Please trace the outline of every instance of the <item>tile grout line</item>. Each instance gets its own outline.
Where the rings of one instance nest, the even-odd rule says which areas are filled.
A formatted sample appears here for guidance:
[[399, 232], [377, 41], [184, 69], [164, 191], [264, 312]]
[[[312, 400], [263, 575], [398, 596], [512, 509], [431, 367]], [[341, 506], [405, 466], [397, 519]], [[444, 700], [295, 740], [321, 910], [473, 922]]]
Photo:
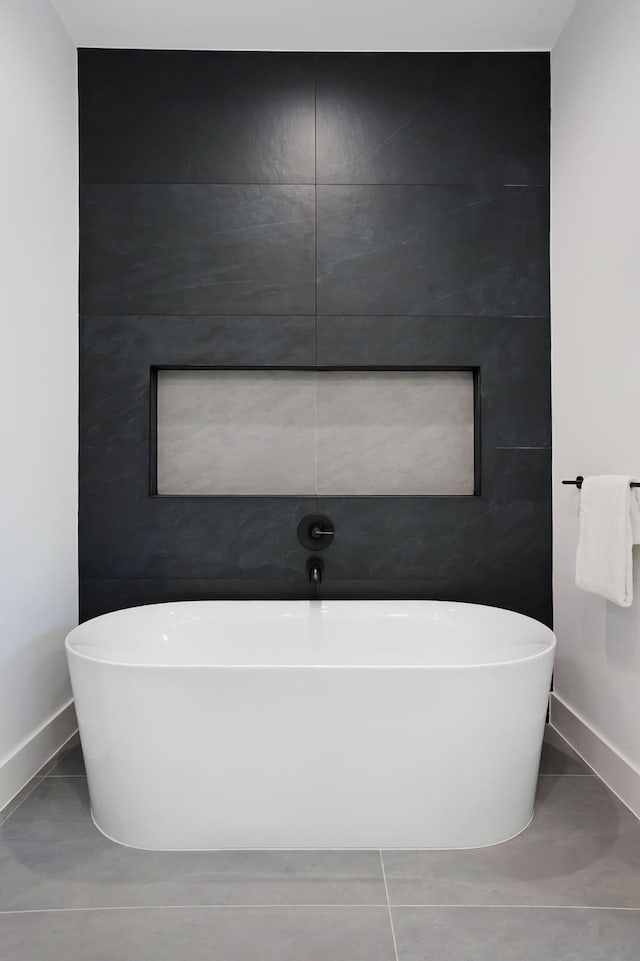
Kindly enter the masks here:
[[[316, 510], [317, 508], [317, 501], [319, 497], [318, 482], [318, 395], [319, 387], [317, 373], [314, 377], [314, 496], [316, 500]], [[317, 318], [316, 320], [316, 331], [317, 329]], [[316, 352], [317, 355], [317, 347]]]
[[598, 776], [592, 772], [586, 773], [572, 773], [574, 774], [562, 773], [557, 774], [551, 773], [539, 773], [538, 777], [552, 777], [556, 778], [561, 777], [589, 777], [594, 778]]
[[[317, 76], [314, 76], [314, 191], [314, 324], [315, 346], [315, 364], [318, 365], [318, 222], [317, 149]], [[316, 494], [317, 492], [317, 482], [316, 484]]]
[[488, 903], [404, 903], [392, 905], [394, 908], [445, 909], [449, 910], [466, 909], [478, 910], [482, 909], [535, 910], [558, 910], [581, 911], [613, 911], [640, 912], [640, 906], [636, 907], [608, 905], [581, 905], [569, 904], [565, 905], [539, 904], [499, 903], [494, 904]]
[[[195, 186], [216, 187], [258, 187], [262, 188], [277, 187], [291, 188], [320, 186], [332, 188], [337, 187], [350, 189], [355, 187], [406, 188], [424, 187], [447, 188], [468, 187], [481, 189], [486, 185], [472, 180], [444, 182], [436, 181], [395, 182], [365, 181], [297, 181], [293, 182], [269, 181], [189, 181], [168, 180], [146, 181], [121, 181], [81, 181], [80, 187], [191, 187]], [[486, 184], [488, 190], [522, 188], [548, 190], [549, 184], [532, 182], [517, 184], [494, 181]]]
[[319, 903], [282, 904], [278, 903], [214, 904], [179, 904], [157, 905], [127, 905], [72, 907], [17, 909], [8, 909], [0, 910], [0, 916], [19, 914], [54, 913], [78, 913], [96, 911], [133, 911], [178, 910], [250, 910], [263, 909], [267, 910], [282, 909], [292, 910], [307, 909], [383, 910], [388, 906], [383, 902], [371, 904]]
[[[8, 814], [4, 815], [4, 813], [11, 805], [15, 798], [10, 801], [0, 813], [0, 827], [8, 821], [42, 782], [49, 778], [56, 767], [76, 745], [73, 744], [68, 747], [63, 746], [59, 755], [47, 773], [41, 773], [52, 761], [51, 757], [23, 787], [20, 791], [23, 791], [31, 784], [30, 790], [26, 792], [22, 798]], [[77, 735], [72, 735], [66, 743], [74, 738]], [[78, 777], [86, 777], [86, 773]], [[57, 778], [61, 775], [55, 775]]]
[[[318, 235], [317, 218], [318, 207], [317, 184], [317, 77], [314, 70], [314, 209], [314, 365], [318, 366]], [[314, 495], [316, 502], [316, 510], [319, 496], [318, 483], [318, 377], [317, 372], [314, 377]]]
[[[0, 812], [0, 827], [7, 823], [19, 809], [38, 786], [45, 780], [47, 776], [34, 775], [33, 782], [31, 788], [9, 813], [3, 818], [3, 812]], [[10, 801], [7, 807], [12, 803]]]
[[[171, 319], [194, 318], [209, 318], [234, 320], [238, 318], [255, 318], [260, 320], [299, 319], [311, 319], [316, 315], [312, 313], [283, 313], [275, 314], [243, 313], [187, 312], [153, 312], [111, 313], [82, 311], [80, 317], [96, 319], [105, 318], [128, 318], [143, 319], [147, 317], [163, 317]], [[348, 313], [323, 313], [318, 316], [334, 319], [350, 318], [355, 319], [378, 318], [395, 318], [413, 320], [427, 319], [448, 320], [453, 318], [473, 321], [496, 320], [548, 320], [548, 314], [438, 314], [429, 313], [410, 314]]]
[[399, 961], [394, 925], [388, 889], [382, 849], [380, 849], [379, 853], [383, 879], [389, 919], [392, 937], [395, 959], [395, 961]]
[[87, 778], [86, 769], [81, 773], [54, 773], [56, 769], [55, 766], [50, 773], [43, 776], [43, 779], [56, 778], [56, 779], [69, 778]]
[[463, 910], [506, 910], [611, 911], [640, 913], [640, 907], [635, 907], [604, 905], [557, 905], [535, 904], [488, 904], [425, 903], [387, 904], [304, 903], [294, 904], [266, 903], [221, 904], [177, 904], [92, 906], [20, 909], [0, 909], [0, 917], [12, 915], [130, 911], [185, 910], [278, 910], [340, 909], [347, 910], [377, 910], [394, 907], [400, 909]]

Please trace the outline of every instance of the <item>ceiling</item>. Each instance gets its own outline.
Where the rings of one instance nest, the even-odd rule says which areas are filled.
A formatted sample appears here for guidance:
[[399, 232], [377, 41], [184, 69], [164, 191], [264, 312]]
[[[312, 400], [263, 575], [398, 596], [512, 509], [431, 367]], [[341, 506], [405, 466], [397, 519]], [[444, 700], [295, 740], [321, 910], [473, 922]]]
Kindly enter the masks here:
[[51, 0], [77, 46], [172, 49], [253, 50], [395, 51], [550, 50], [576, 4], [576, 0], [322, 0], [312, 3], [307, 0]]

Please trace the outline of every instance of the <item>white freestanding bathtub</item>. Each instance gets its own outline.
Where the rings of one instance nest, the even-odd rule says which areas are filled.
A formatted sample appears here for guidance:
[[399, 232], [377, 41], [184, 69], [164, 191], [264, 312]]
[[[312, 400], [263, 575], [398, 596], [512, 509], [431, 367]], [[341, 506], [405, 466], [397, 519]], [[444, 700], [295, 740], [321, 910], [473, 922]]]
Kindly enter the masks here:
[[555, 644], [553, 632], [535, 620], [503, 610], [459, 603], [419, 601], [211, 601], [162, 604], [115, 612], [84, 623], [69, 634], [66, 643], [95, 824], [111, 839], [130, 846], [152, 849], [317, 848], [461, 848], [496, 844], [522, 831], [531, 819]]

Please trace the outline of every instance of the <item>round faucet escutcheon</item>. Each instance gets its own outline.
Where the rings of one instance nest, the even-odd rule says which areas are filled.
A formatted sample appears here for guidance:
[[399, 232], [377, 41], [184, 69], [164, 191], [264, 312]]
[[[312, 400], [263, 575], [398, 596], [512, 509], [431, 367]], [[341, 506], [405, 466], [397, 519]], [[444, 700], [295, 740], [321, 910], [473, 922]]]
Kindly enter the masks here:
[[332, 543], [335, 536], [335, 529], [333, 523], [327, 516], [318, 514], [312, 514], [304, 517], [300, 522], [297, 529], [297, 534], [299, 542], [306, 548], [315, 552], [326, 549]]

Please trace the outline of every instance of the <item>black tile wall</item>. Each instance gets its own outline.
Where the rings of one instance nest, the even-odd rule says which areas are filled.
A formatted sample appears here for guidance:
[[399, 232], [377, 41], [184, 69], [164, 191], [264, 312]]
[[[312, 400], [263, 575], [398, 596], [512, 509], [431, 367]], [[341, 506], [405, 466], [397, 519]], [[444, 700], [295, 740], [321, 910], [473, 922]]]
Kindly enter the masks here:
[[[549, 250], [549, 59], [547, 54], [316, 55], [82, 50], [79, 55], [81, 180], [80, 369], [80, 538], [81, 618], [133, 604], [188, 598], [303, 598], [309, 596], [305, 565], [308, 552], [297, 542], [296, 527], [303, 514], [318, 510], [332, 516], [338, 535], [325, 554], [324, 598], [430, 597], [496, 604], [551, 621]], [[478, 371], [479, 487], [474, 497], [152, 497], [153, 368], [162, 366], [385, 368], [474, 368]]]
[[548, 271], [548, 196], [546, 188], [461, 185], [419, 186], [318, 186], [317, 195], [318, 312], [326, 314], [394, 314], [539, 315], [549, 311]]
[[123, 313], [228, 314], [252, 314], [313, 313], [315, 308], [315, 251], [314, 188], [310, 186], [203, 184], [155, 185], [90, 184], [81, 187], [80, 288], [80, 310], [87, 314]]
[[317, 182], [333, 184], [548, 184], [549, 175], [549, 64], [547, 56], [464, 54], [395, 55], [357, 54], [324, 56], [317, 62]]
[[81, 180], [85, 183], [313, 184], [315, 180], [314, 104], [315, 98], [314, 65], [308, 57], [289, 54], [172, 52], [128, 50], [85, 50], [80, 52]]

